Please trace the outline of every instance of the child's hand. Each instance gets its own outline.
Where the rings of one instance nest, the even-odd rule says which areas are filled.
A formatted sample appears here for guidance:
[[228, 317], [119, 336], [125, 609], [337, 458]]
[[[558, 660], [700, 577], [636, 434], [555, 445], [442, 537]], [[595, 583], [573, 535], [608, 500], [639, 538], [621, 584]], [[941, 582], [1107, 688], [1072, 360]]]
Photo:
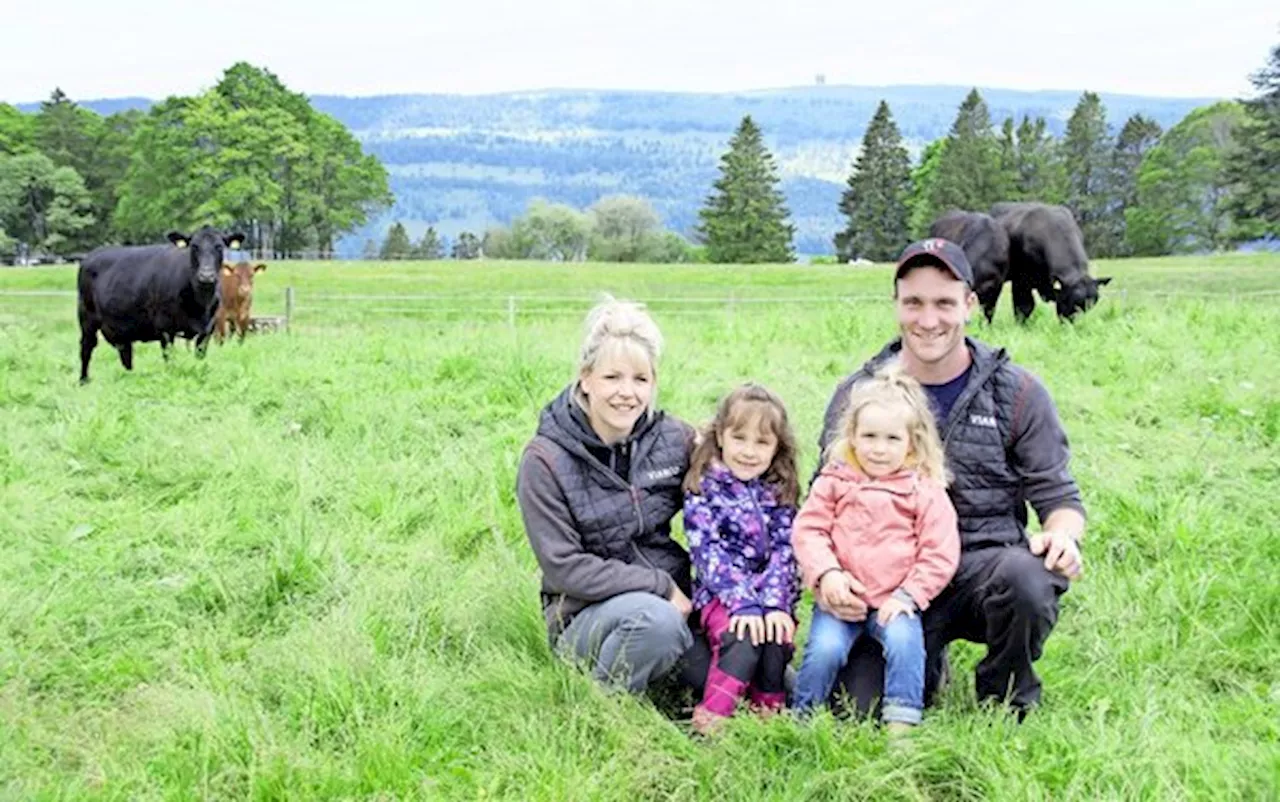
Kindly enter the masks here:
[[894, 597], [889, 597], [880, 607], [877, 614], [877, 621], [882, 626], [886, 626], [896, 618], [902, 615], [906, 615], [909, 617], [914, 614], [914, 610], [904, 602]]
[[729, 623], [729, 631], [734, 633], [740, 639], [746, 639], [749, 632], [752, 645], [757, 646], [764, 641], [765, 633], [765, 620], [761, 615], [732, 616]]
[[867, 612], [866, 604], [859, 595], [866, 592], [865, 587], [844, 570], [830, 570], [822, 577], [818, 589], [818, 599], [820, 606], [840, 619], [853, 622], [865, 620]]
[[796, 625], [792, 617], [785, 612], [776, 610], [768, 613], [764, 618], [765, 636], [766, 642], [773, 642], [783, 645], [792, 643], [796, 629]]

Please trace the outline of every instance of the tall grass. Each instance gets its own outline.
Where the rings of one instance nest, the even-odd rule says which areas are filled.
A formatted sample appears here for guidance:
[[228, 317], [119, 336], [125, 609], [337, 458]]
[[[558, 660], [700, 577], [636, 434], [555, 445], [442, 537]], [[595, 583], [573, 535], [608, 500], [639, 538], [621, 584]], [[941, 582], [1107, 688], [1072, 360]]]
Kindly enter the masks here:
[[[735, 718], [722, 738], [700, 743], [643, 699], [611, 697], [549, 655], [537, 603], [537, 574], [513, 498], [515, 467], [541, 406], [571, 378], [581, 319], [596, 289], [654, 302], [669, 348], [660, 370], [661, 406], [695, 423], [706, 419], [720, 393], [749, 376], [778, 389], [794, 413], [808, 474], [823, 409], [836, 382], [894, 334], [889, 302], [679, 304], [679, 298], [887, 296], [887, 272], [880, 268], [274, 265], [257, 280], [261, 308], [276, 311], [286, 283], [299, 288], [294, 330], [212, 348], [203, 362], [181, 348], [167, 366], [154, 345], [140, 346], [128, 375], [107, 345], [96, 351], [91, 385], [79, 388], [74, 298], [0, 296], [0, 799], [33, 799], [1017, 799], [1262, 799], [1280, 796], [1280, 448], [1280, 315], [1273, 297], [1245, 295], [1280, 288], [1275, 256], [1095, 265], [1117, 277], [1103, 303], [1075, 326], [1060, 326], [1044, 306], [1025, 329], [1012, 324], [1006, 299], [993, 326], [974, 329], [1044, 378], [1065, 420], [1089, 513], [1085, 576], [1064, 598], [1061, 618], [1040, 663], [1046, 703], [1021, 726], [975, 707], [969, 670], [982, 650], [962, 644], [955, 655], [958, 676], [907, 752], [891, 750], [876, 727], [819, 716], [812, 724]], [[536, 315], [445, 311], [371, 311], [382, 302], [307, 304], [308, 294], [565, 295]], [[0, 271], [0, 290], [73, 287], [71, 269]], [[1224, 293], [1215, 298], [1149, 296], [1160, 286]]]

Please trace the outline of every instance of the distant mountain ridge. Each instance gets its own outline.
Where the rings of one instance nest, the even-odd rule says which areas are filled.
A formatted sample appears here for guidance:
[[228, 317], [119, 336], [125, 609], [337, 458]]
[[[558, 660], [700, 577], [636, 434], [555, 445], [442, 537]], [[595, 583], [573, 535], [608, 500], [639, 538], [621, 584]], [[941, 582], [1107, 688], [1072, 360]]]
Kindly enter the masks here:
[[[968, 86], [816, 86], [719, 93], [576, 90], [565, 89], [474, 95], [411, 94], [364, 97], [313, 95], [312, 105], [342, 121], [388, 168], [396, 205], [339, 245], [341, 253], [355, 255], [366, 239], [380, 240], [391, 220], [402, 220], [415, 239], [429, 224], [451, 238], [464, 229], [480, 234], [487, 226], [510, 222], [535, 196], [583, 208], [605, 194], [624, 193], [649, 197], [668, 227], [690, 237], [730, 136], [743, 115], [750, 114], [760, 126], [778, 165], [801, 253], [831, 253], [833, 235], [842, 226], [837, 203], [866, 127], [880, 99], [886, 100], [914, 157], [923, 145], [947, 133]], [[1005, 117], [1044, 116], [1053, 134], [1060, 136], [1081, 92], [1055, 90], [1025, 91], [979, 87], [997, 128]], [[1132, 113], [1143, 113], [1167, 129], [1195, 108], [1222, 99], [1150, 97], [1099, 92], [1114, 133]], [[82, 101], [100, 114], [151, 105], [146, 98]], [[19, 108], [35, 111], [39, 104], [21, 104]]]

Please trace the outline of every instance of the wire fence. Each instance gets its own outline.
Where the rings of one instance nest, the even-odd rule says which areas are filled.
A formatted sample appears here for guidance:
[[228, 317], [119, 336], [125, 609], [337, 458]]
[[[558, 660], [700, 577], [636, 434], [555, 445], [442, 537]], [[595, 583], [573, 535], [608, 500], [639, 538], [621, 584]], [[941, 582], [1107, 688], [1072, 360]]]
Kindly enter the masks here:
[[[267, 326], [287, 329], [295, 323], [346, 322], [361, 315], [462, 320], [504, 321], [514, 329], [520, 320], [580, 316], [595, 300], [593, 295], [534, 293], [378, 293], [302, 291], [290, 285], [281, 293], [255, 292], [254, 305], [256, 314]], [[832, 307], [886, 303], [888, 294], [863, 294], [838, 295], [710, 296], [642, 296], [646, 306], [664, 316], [704, 316], [710, 312], [722, 312], [731, 316], [737, 311], [758, 310], [764, 307]], [[1123, 303], [1133, 299], [1214, 299], [1235, 302], [1280, 298], [1280, 289], [1207, 291], [1122, 289], [1108, 296]], [[75, 302], [75, 290], [27, 290], [0, 290], [0, 309], [7, 319], [48, 309], [44, 301]]]

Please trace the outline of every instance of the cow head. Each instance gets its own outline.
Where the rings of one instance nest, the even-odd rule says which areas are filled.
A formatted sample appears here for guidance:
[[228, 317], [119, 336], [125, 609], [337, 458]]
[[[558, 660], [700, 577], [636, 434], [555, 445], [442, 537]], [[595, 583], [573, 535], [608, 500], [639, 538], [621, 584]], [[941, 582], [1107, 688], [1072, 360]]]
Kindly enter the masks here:
[[189, 253], [192, 283], [209, 287], [216, 285], [226, 247], [239, 247], [245, 236], [239, 233], [224, 234], [209, 226], [204, 226], [190, 236], [177, 231], [171, 231], [167, 238], [177, 247], [186, 249]]
[[233, 263], [224, 263], [222, 270], [224, 294], [229, 286], [233, 287], [235, 294], [241, 298], [248, 298], [252, 296], [254, 275], [267, 269], [266, 265], [261, 263], [254, 265], [246, 262]]
[[1096, 279], [1086, 275], [1073, 284], [1063, 284], [1059, 282], [1054, 282], [1055, 295], [1054, 299], [1059, 317], [1068, 320], [1074, 319], [1078, 314], [1087, 310], [1096, 304], [1099, 297], [1099, 287], [1110, 283], [1112, 277], [1103, 277]]

